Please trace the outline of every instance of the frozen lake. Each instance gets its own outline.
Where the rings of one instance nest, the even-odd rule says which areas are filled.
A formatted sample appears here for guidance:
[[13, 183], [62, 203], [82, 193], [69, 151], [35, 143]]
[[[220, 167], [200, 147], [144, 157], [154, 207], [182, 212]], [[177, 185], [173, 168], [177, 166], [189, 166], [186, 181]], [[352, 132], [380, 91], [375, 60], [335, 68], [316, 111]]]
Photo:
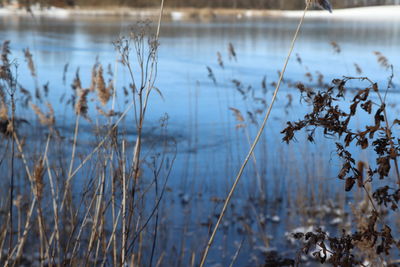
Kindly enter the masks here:
[[[169, 117], [168, 134], [177, 139], [177, 156], [168, 186], [166, 225], [172, 226], [164, 238], [166, 246], [184, 243], [192, 251], [201, 252], [196, 236], [200, 224], [205, 225], [215, 217], [221, 207], [219, 199], [224, 197], [257, 129], [256, 125], [261, 119], [265, 111], [263, 100], [268, 104], [298, 22], [295, 18], [266, 18], [264, 19], [204, 22], [164, 22], [161, 28], [157, 79], [155, 85], [161, 91], [163, 96], [154, 93], [151, 97], [145, 124], [146, 132], [150, 143], [158, 138], [152, 127], [157, 128], [160, 117], [167, 113]], [[253, 212], [247, 206], [260, 184], [273, 205], [254, 207], [270, 215], [266, 233], [276, 235], [277, 241], [271, 241], [272, 246], [286, 247], [283, 236], [290, 223], [296, 224], [300, 219], [286, 219], [288, 202], [285, 195], [295, 190], [305, 195], [318, 190], [320, 198], [335, 193], [336, 176], [339, 163], [332, 154], [335, 150], [334, 142], [323, 139], [317, 146], [309, 145], [301, 134], [296, 144], [288, 146], [283, 143], [280, 132], [288, 120], [298, 120], [309, 108], [299, 101], [299, 94], [293, 85], [299, 81], [318, 89], [333, 79], [345, 76], [367, 76], [385, 89], [391, 72], [380, 65], [376, 52], [381, 52], [394, 67], [393, 87], [387, 94], [392, 116], [398, 115], [398, 102], [400, 55], [400, 20], [392, 21], [332, 20], [328, 18], [308, 18], [302, 29], [286, 73], [285, 78], [265, 134], [256, 151], [257, 162], [250, 162], [245, 174], [247, 187], [240, 188], [235, 203], [238, 208], [227, 216], [233, 220], [244, 212]], [[40, 86], [49, 83], [49, 93], [45, 100], [53, 104], [57, 117], [57, 124], [66, 136], [72, 136], [75, 122], [74, 113], [65, 103], [72, 93], [71, 85], [78, 67], [83, 87], [90, 87], [93, 66], [97, 59], [104, 67], [106, 74], [108, 64], [114, 76], [117, 92], [116, 111], [123, 111], [126, 106], [122, 87], [129, 85], [130, 79], [126, 69], [118, 62], [119, 58], [112, 44], [121, 36], [129, 34], [130, 27], [136, 23], [134, 19], [108, 18], [64, 19], [32, 17], [0, 17], [0, 40], [11, 40], [12, 58], [18, 59], [18, 82], [33, 93], [35, 81]], [[216, 249], [211, 252], [210, 262], [228, 264], [236, 249], [232, 244], [245, 238], [229, 227], [227, 239], [216, 241]], [[37, 81], [32, 78], [25, 62], [23, 51], [28, 47], [32, 53], [37, 72]], [[254, 252], [254, 244], [245, 242], [244, 253], [237, 260], [241, 267], [250, 264], [248, 254]], [[36, 118], [32, 111], [17, 105], [17, 115], [29, 119]], [[91, 135], [89, 130], [85, 132], [85, 121], [82, 121], [80, 141]], [[95, 100], [89, 99], [89, 113], [96, 116]], [[239, 110], [246, 119], [246, 127], [240, 124], [235, 109]], [[190, 254], [184, 254], [179, 264], [189, 263]], [[220, 259], [219, 249], [222, 245], [228, 253]], [[283, 225], [277, 225], [271, 218], [282, 217]], [[132, 114], [123, 124], [129, 130]], [[354, 89], [369, 84], [353, 82]], [[207, 227], [203, 231], [201, 242], [205, 243]], [[63, 74], [66, 63], [69, 67], [63, 82]], [[251, 123], [247, 113], [256, 115]], [[216, 82], [211, 80], [209, 70], [211, 69]], [[236, 57], [228, 49], [232, 44]], [[130, 130], [134, 133], [127, 139], [132, 142], [135, 129]], [[256, 221], [248, 224], [257, 229]], [[217, 53], [224, 67], [219, 64]], [[298, 201], [292, 196], [292, 204]], [[85, 153], [84, 144], [80, 152]], [[145, 152], [152, 152], [147, 146]], [[64, 152], [70, 152], [67, 146]]]

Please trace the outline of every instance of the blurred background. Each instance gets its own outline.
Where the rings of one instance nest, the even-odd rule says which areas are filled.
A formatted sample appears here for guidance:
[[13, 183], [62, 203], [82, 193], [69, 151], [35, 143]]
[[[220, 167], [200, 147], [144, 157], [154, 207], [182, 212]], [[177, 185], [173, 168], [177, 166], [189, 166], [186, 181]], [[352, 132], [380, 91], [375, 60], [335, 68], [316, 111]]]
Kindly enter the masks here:
[[[248, 8], [279, 9], [301, 9], [304, 5], [304, 1], [300, 0], [284, 0], [282, 1], [270, 0], [193, 0], [172, 0], [164, 2], [167, 7], [191, 7], [204, 8], [209, 7], [232, 8]], [[15, 0], [2, 0], [3, 4], [9, 4], [18, 2], [22, 5], [32, 4], [38, 2], [44, 5], [63, 7], [68, 6], [119, 6], [142, 7], [157, 7], [160, 1], [156, 0], [42, 0], [38, 1], [30, 0], [23, 0], [19, 1]], [[331, 2], [335, 8], [342, 8], [366, 6], [381, 5], [388, 5], [399, 4], [400, 0], [331, 0]]]

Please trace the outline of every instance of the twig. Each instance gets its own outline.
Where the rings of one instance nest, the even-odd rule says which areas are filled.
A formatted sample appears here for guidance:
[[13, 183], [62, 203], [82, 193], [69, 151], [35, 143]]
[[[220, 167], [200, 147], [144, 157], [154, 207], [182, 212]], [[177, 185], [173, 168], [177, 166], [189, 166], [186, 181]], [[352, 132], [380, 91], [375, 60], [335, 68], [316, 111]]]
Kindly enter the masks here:
[[[11, 166], [10, 185], [10, 189], [9, 210], [9, 220], [10, 226], [9, 234], [10, 232], [9, 247], [9, 253], [11, 253], [13, 241], [13, 210], [14, 188], [14, 169], [15, 147], [15, 141], [14, 134], [13, 134], [12, 134], [11, 155]], [[14, 133], [15, 129], [15, 111], [16, 107], [15, 106], [14, 92], [12, 89], [10, 94], [11, 100], [12, 110], [11, 121], [8, 122], [11, 123], [11, 129], [12, 133]]]
[[127, 192], [126, 171], [126, 149], [125, 151], [126, 142], [124, 139], [122, 142], [122, 183], [123, 183], [122, 187], [123, 193], [122, 191], [123, 196], [122, 201], [122, 231], [121, 260], [121, 265], [123, 265], [125, 261], [126, 254], [127, 234], [126, 215]]
[[[44, 160], [46, 165], [51, 191], [53, 208], [54, 218], [55, 236], [57, 244], [56, 246], [57, 248], [57, 258], [60, 259], [61, 257], [60, 236], [59, 225], [58, 206], [57, 204], [58, 200], [58, 196], [56, 193], [54, 184], [53, 180], [53, 176], [50, 167], [48, 159], [47, 152], [44, 156]], [[47, 254], [49, 253], [49, 250], [51, 246], [52, 241], [52, 237], [50, 237], [49, 242]], [[52, 134], [50, 133], [48, 137], [47, 146], [49, 145], [49, 142]], [[58, 260], [57, 266], [61, 266], [60, 260], [59, 262]]]
[[236, 262], [237, 259], [241, 249], [244, 242], [245, 238], [243, 237], [241, 242], [238, 247], [235, 253], [229, 266], [229, 267], [233, 267], [235, 262]]
[[[391, 149], [395, 150], [395, 145], [392, 138], [391, 127], [390, 127], [387, 113], [386, 108], [386, 101], [385, 103], [386, 95], [383, 99], [379, 91], [380, 90], [374, 90], [376, 93], [381, 103], [381, 106], [384, 106], [383, 111], [386, 128], [384, 129], [390, 144]], [[353, 80], [368, 81], [371, 85], [373, 87], [377, 85], [372, 80], [367, 77], [352, 77], [344, 76], [345, 79], [349, 80]], [[397, 179], [397, 183], [400, 188], [400, 172], [397, 158], [396, 156], [393, 160], [395, 164], [395, 170]], [[394, 78], [393, 77], [392, 75], [390, 79]]]
[[171, 173], [172, 167], [176, 159], [176, 153], [178, 151], [175, 151], [173, 158], [172, 158], [170, 167], [166, 175], [166, 178], [161, 190], [160, 196], [156, 202], [150, 214], [143, 225], [140, 228], [136, 233], [134, 237], [133, 237], [127, 250], [128, 251], [133, 248], [133, 246], [135, 242], [140, 236], [143, 231], [147, 226], [151, 219], [153, 217], [157, 210], [160, 204], [164, 194], [166, 190], [167, 183], [169, 179]]
[[[150, 261], [149, 266], [151, 267], [153, 261], [156, 243], [157, 237], [158, 227], [159, 213], [159, 209], [157, 208], [156, 216], [155, 221], [154, 231], [154, 235], [151, 253]], [[154, 172], [155, 190], [155, 194], [156, 200], [158, 197], [158, 175], [159, 171], [158, 170], [157, 172], [155, 158], [154, 161], [154, 166], [153, 174]]]

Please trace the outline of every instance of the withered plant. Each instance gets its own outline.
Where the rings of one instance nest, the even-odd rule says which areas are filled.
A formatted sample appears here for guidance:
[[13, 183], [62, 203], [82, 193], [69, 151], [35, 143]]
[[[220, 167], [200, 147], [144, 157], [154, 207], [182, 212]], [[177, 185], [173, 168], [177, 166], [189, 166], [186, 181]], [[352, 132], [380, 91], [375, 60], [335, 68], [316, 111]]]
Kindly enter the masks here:
[[[155, 33], [148, 23], [139, 23], [129, 36], [122, 38], [114, 44], [118, 53], [114, 71], [110, 64], [106, 69], [97, 59], [92, 69], [91, 80], [87, 82], [81, 78], [79, 67], [72, 78], [70, 97], [63, 103], [73, 110], [75, 124], [63, 128], [48, 97], [51, 92], [49, 82], [41, 87], [33, 56], [28, 48], [24, 50], [26, 65], [34, 82], [33, 88], [26, 88], [17, 82], [16, 73], [12, 68], [14, 64], [9, 60], [10, 49], [8, 41], [3, 44], [0, 69], [0, 129], [3, 137], [7, 142], [6, 155], [10, 160], [10, 189], [7, 216], [1, 215], [0, 232], [0, 265], [5, 266], [16, 266], [20, 264], [35, 264], [53, 266], [119, 266], [161, 263], [164, 257], [156, 249], [161, 204], [176, 154], [174, 138], [167, 138], [168, 115], [163, 116], [157, 129], [160, 133], [159, 140], [148, 142], [145, 135], [146, 120], [151, 94], [156, 93], [162, 97], [161, 91], [155, 86], [157, 74], [159, 36], [163, 6], [162, 0], [159, 19]], [[130, 91], [124, 88], [125, 105], [120, 111], [116, 105], [117, 91], [116, 83], [118, 68], [120, 64], [131, 76]], [[38, 119], [29, 122], [29, 130], [17, 131], [18, 122], [28, 121], [15, 117], [15, 94], [20, 93], [18, 100], [23, 108], [27, 109]], [[21, 184], [16, 198], [14, 182], [16, 176]], [[64, 66], [63, 83], [67, 83], [68, 64]], [[18, 213], [17, 222], [13, 221], [15, 209]], [[81, 137], [85, 129], [90, 137]], [[143, 154], [144, 141], [147, 148]], [[34, 260], [30, 255], [38, 255]], [[39, 138], [33, 135], [38, 132]]]
[[[392, 249], [400, 249], [400, 242], [393, 237], [391, 226], [385, 223], [383, 219], [386, 212], [398, 212], [398, 203], [400, 199], [400, 179], [398, 161], [400, 150], [400, 141], [397, 130], [400, 120], [392, 117], [388, 110], [387, 95], [392, 83], [393, 73], [386, 87], [382, 88], [370, 79], [366, 77], [346, 77], [339, 79], [334, 79], [331, 86], [324, 90], [315, 90], [300, 83], [296, 86], [300, 92], [302, 101], [310, 106], [310, 111], [302, 119], [292, 122], [287, 122], [287, 127], [282, 131], [283, 141], [288, 143], [294, 141], [297, 131], [306, 130], [308, 142], [317, 142], [316, 134], [320, 133], [335, 142], [337, 156], [341, 162], [341, 166], [337, 176], [343, 183], [344, 191], [349, 192], [356, 186], [364, 190], [372, 207], [368, 221], [364, 224], [353, 225], [353, 233], [344, 232], [341, 237], [332, 237], [324, 231], [320, 230], [307, 233], [296, 233], [295, 237], [305, 242], [302, 252], [307, 254], [311, 249], [316, 249], [313, 254], [321, 263], [328, 262], [335, 266], [356, 266], [361, 264], [367, 259], [377, 261], [381, 264], [385, 264], [384, 258], [389, 258], [394, 253]], [[362, 161], [355, 152], [355, 148], [368, 151], [370, 162]], [[365, 85], [363, 89], [348, 88], [351, 81], [353, 84], [357, 82]], [[363, 247], [373, 248], [373, 254], [367, 255], [362, 255]], [[368, 123], [364, 127], [356, 127], [359, 118]], [[379, 57], [379, 62], [388, 62]], [[367, 188], [372, 187], [372, 194]], [[350, 100], [345, 99], [351, 96]]]

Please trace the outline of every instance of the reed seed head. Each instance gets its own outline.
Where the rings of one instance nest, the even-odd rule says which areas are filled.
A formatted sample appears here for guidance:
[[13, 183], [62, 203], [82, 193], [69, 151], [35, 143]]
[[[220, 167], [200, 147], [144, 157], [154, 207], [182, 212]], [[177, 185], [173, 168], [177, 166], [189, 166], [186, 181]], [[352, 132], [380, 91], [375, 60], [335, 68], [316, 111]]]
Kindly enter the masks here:
[[44, 184], [43, 180], [44, 174], [44, 170], [45, 172], [44, 166], [43, 159], [39, 159], [36, 163], [35, 165], [33, 178], [35, 183], [36, 191], [35, 193], [38, 200], [41, 200], [43, 195]]
[[84, 117], [85, 118], [87, 118], [88, 106], [88, 104], [87, 97], [90, 91], [89, 89], [82, 89], [78, 91], [79, 97], [77, 103], [76, 101], [75, 110], [76, 114], [78, 115], [78, 114]]
[[106, 105], [109, 100], [111, 95], [110, 92], [109, 87], [107, 87], [104, 80], [103, 71], [102, 65], [100, 65], [97, 72], [96, 81], [96, 88], [98, 95], [99, 99], [103, 106]]
[[32, 103], [31, 102], [31, 106], [36, 115], [38, 116], [39, 120], [40, 123], [45, 126], [53, 126], [55, 123], [55, 119], [54, 110], [51, 104], [49, 103], [47, 103], [47, 105], [49, 112], [46, 114], [36, 105]]

